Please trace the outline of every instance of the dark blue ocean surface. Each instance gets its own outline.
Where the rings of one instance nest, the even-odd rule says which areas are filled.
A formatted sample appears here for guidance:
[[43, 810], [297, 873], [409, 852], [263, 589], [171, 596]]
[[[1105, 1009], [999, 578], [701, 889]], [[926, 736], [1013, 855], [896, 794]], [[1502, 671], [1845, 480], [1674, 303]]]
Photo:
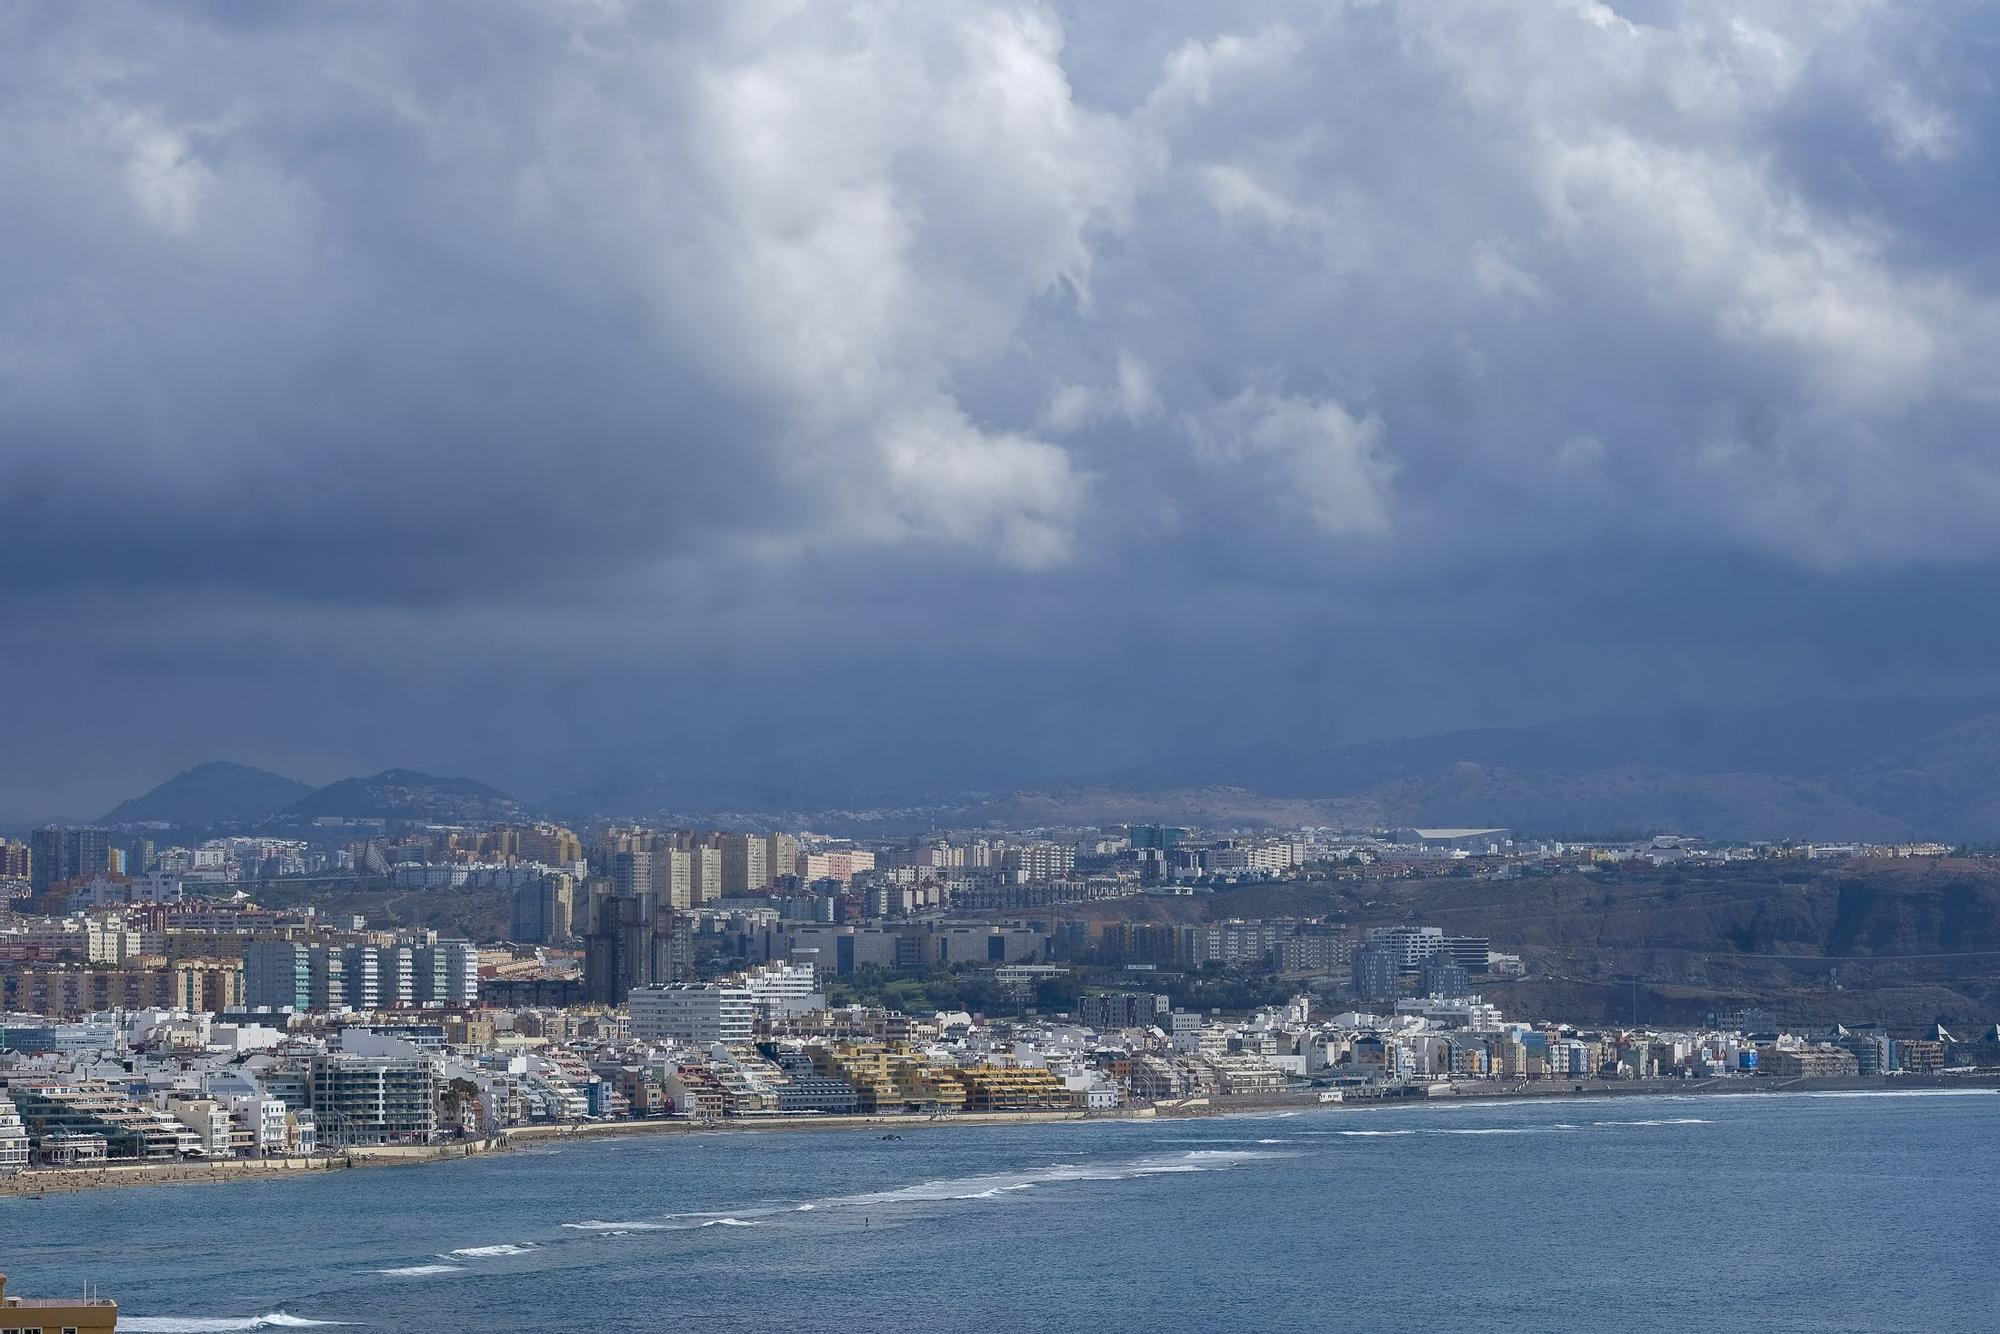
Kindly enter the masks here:
[[395, 1330], [967, 1331], [1373, 1329], [1455, 1331], [1991, 1331], [2000, 1328], [2000, 1272], [1991, 1247], [2000, 1218], [2000, 1095], [1966, 1094], [1648, 1097], [1302, 1113], [1212, 1120], [917, 1129], [890, 1143], [869, 1132], [733, 1133], [580, 1141], [439, 1166], [359, 1171], [261, 1183], [114, 1190], [36, 1200], [0, 1199], [0, 1268], [27, 1295], [73, 1292], [87, 1280], [121, 1301], [125, 1331], [236, 1330], [325, 1320]]

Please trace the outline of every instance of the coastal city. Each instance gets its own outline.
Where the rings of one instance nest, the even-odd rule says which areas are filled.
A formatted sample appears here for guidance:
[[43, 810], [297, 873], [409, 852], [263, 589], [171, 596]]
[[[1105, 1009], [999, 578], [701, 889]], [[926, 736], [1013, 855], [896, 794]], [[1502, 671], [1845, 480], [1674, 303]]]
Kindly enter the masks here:
[[[1587, 881], [1610, 866], [1905, 861], [1947, 854], [1937, 845], [1732, 846], [1662, 836], [1624, 845], [1517, 840], [1504, 828], [1229, 833], [1158, 824], [855, 841], [803, 833], [497, 823], [482, 826], [329, 821], [307, 838], [218, 837], [183, 846], [134, 828], [48, 827], [3, 845], [6, 911], [0, 914], [0, 1178], [8, 1189], [301, 1167], [498, 1147], [522, 1135], [745, 1125], [1191, 1115], [1298, 1105], [1356, 1107], [1484, 1095], [1835, 1086], [1847, 1081], [1984, 1081], [2000, 1073], [2000, 1032], [1856, 1023], [1801, 1025], [1747, 1012], [1682, 1025], [1511, 1017], [1484, 995], [1533, 972], [1507, 942], [1427, 922], [1359, 926], [1339, 914], [1175, 918], [1163, 912], [1252, 892], [1429, 877], [1469, 895], [1520, 878]], [[460, 936], [338, 909], [335, 885], [488, 905], [495, 938]], [[320, 906], [266, 903], [304, 887]]]
[[2000, 570], [2000, 276], [1985, 197], [2000, 186], [2000, 4], [1703, 0], [1399, 0], [1107, 6], [1078, 0], [431, 0], [423, 5], [15, 1], [0, 5], [0, 708], [0, 1334], [249, 1334], [277, 1330], [1037, 1334], [1074, 1329], [1863, 1334], [1994, 1329], [2000, 1110], [2000, 623], [1985, 614]]

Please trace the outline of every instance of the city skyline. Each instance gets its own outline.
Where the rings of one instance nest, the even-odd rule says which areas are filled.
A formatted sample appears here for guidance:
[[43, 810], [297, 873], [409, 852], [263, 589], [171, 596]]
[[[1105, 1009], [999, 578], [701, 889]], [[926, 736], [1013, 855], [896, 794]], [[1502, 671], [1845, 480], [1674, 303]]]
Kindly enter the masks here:
[[334, 1327], [1014, 1331], [1080, 1328], [1971, 1329], [1994, 1302], [1981, 1231], [2000, 1181], [2000, 634], [2000, 248], [2000, 5], [1951, 0], [730, 0], [353, 0], [14, 1], [0, 18], [0, 701], [0, 1334]]

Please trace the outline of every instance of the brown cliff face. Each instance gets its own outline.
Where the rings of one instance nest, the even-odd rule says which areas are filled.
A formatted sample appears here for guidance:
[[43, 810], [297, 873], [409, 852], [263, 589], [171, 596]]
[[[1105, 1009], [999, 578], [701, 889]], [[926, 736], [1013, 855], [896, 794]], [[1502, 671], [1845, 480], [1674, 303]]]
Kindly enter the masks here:
[[1209, 917], [1332, 914], [1357, 934], [1370, 925], [1434, 924], [1453, 934], [1489, 936], [1494, 950], [1522, 954], [1532, 976], [1522, 983], [1486, 983], [1488, 997], [1521, 1016], [1616, 1021], [1630, 1016], [1637, 976], [1640, 1018], [1698, 1023], [1709, 1011], [1756, 1005], [1798, 1018], [1923, 1025], [1938, 1019], [1983, 1028], [2000, 1018], [2000, 863], [1970, 860], [1871, 860], [1831, 863], [1772, 861], [1733, 866], [1629, 869], [1494, 882], [1461, 877], [1254, 887], [1206, 899]]

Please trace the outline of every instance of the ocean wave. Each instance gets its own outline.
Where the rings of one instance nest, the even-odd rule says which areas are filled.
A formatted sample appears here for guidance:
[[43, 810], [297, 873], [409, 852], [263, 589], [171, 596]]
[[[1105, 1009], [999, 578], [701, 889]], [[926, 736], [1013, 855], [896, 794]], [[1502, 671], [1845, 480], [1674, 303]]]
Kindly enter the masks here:
[[1608, 1120], [1593, 1121], [1593, 1125], [1598, 1127], [1635, 1126], [1647, 1127], [1713, 1124], [1704, 1118], [1683, 1117], [1675, 1118], [1617, 1120]]
[[377, 1269], [370, 1272], [382, 1275], [400, 1277], [425, 1277], [453, 1273], [464, 1272], [464, 1266], [448, 1264], [425, 1264], [411, 1266]]
[[252, 1317], [120, 1317], [120, 1327], [136, 1334], [231, 1334], [236, 1331], [250, 1331], [273, 1328], [308, 1328], [346, 1325], [350, 1322], [311, 1319], [280, 1312], [274, 1312]]
[[1966, 1088], [1962, 1089], [1913, 1089], [1793, 1091], [1781, 1091], [1781, 1096], [1790, 1096], [1826, 1099], [1868, 1098], [1910, 1098], [1990, 1096], [2000, 1092], [1998, 1088]]
[[1158, 1143], [1178, 1146], [1185, 1145], [1234, 1145], [1269, 1144], [1281, 1142], [1274, 1139], [1262, 1139], [1219, 1137], [1210, 1137], [1165, 1139]]
[[520, 1245], [509, 1243], [468, 1247], [452, 1250], [447, 1254], [452, 1257], [469, 1258], [489, 1258], [513, 1256], [526, 1254], [538, 1248], [534, 1243]]
[[1008, 1194], [1034, 1189], [1035, 1182], [1020, 1182], [1011, 1184], [994, 1186], [983, 1190], [947, 1197], [956, 1200], [981, 1199], [994, 1199], [1001, 1198]]
[[1061, 1162], [1013, 1173], [993, 1173], [967, 1177], [927, 1180], [889, 1189], [798, 1203], [739, 1207], [727, 1213], [674, 1214], [647, 1221], [609, 1221], [593, 1219], [560, 1224], [565, 1229], [611, 1235], [630, 1232], [686, 1230], [716, 1226], [754, 1227], [785, 1215], [817, 1211], [910, 1206], [999, 1197], [1044, 1184], [1068, 1182], [1114, 1182], [1157, 1176], [1228, 1170], [1259, 1161], [1295, 1157], [1293, 1152], [1249, 1149], [1196, 1149], [1171, 1158], [1153, 1157], [1107, 1164]]

